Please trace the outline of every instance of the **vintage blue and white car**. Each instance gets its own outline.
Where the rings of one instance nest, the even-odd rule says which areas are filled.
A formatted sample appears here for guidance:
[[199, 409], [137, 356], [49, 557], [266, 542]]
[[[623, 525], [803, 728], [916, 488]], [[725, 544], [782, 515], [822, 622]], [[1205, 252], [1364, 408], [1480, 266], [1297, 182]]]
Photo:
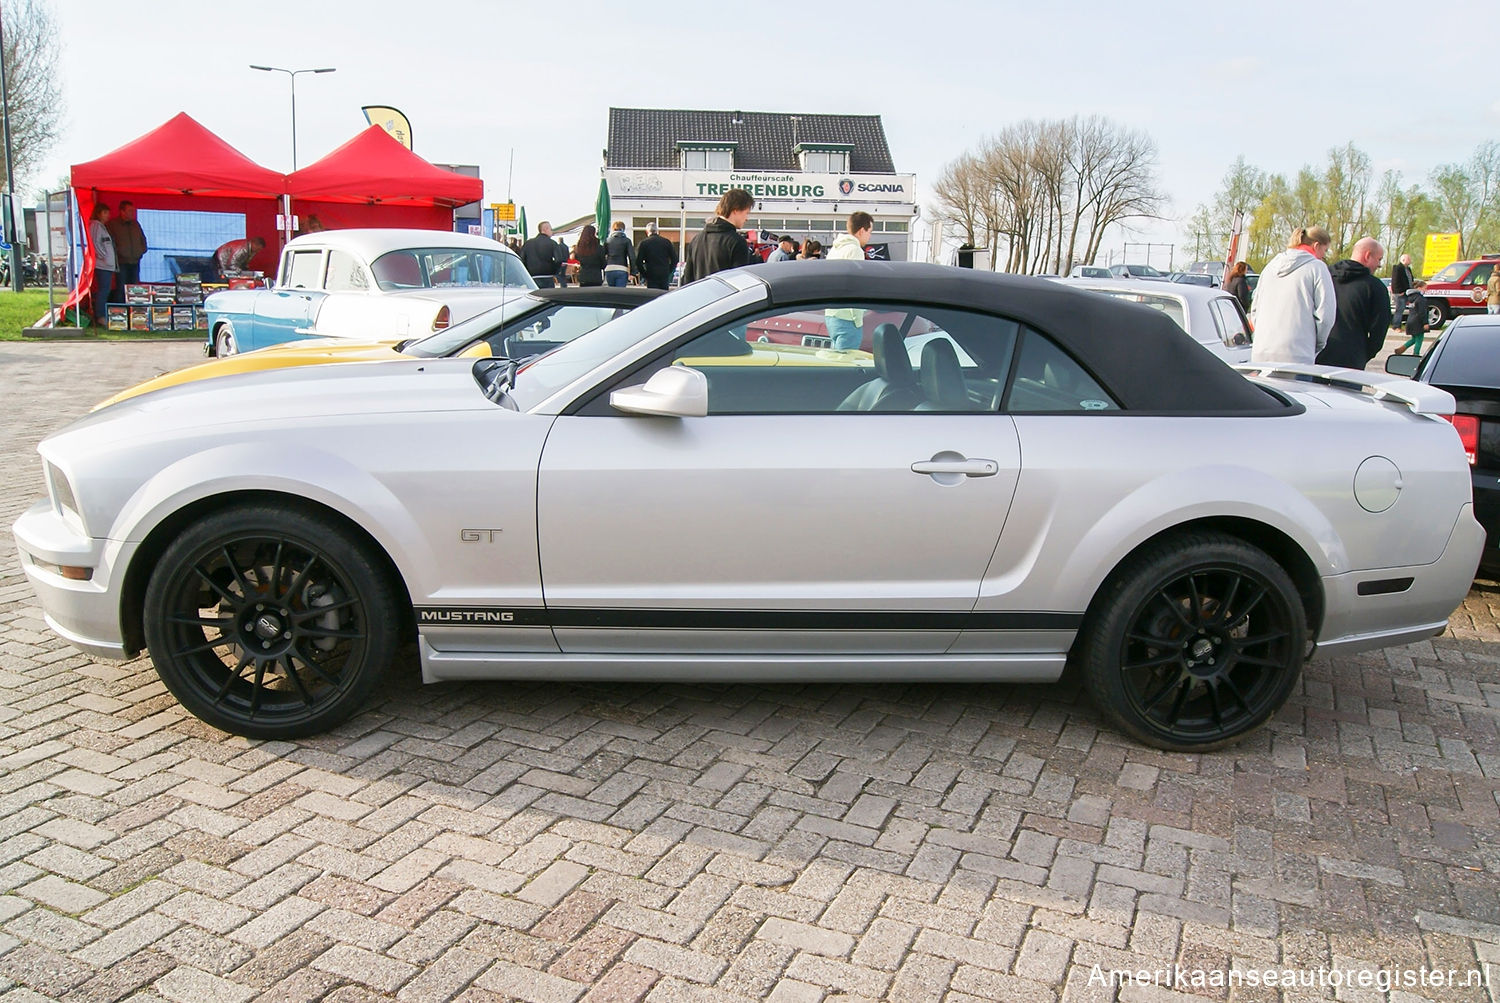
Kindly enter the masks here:
[[283, 250], [273, 288], [216, 292], [205, 300], [208, 332], [207, 354], [221, 357], [305, 338], [342, 337], [373, 341], [423, 337], [498, 304], [508, 289], [537, 287], [514, 252], [498, 241], [472, 235], [428, 230], [386, 229], [349, 229], [317, 232], [292, 239]]
[[[122, 659], [147, 647], [167, 688], [205, 722], [248, 737], [294, 737], [329, 728], [358, 710], [409, 637], [416, 637], [425, 680], [514, 679], [1054, 681], [1070, 663], [1105, 718], [1136, 739], [1165, 749], [1204, 750], [1235, 740], [1268, 720], [1294, 692], [1308, 650], [1342, 653], [1409, 643], [1438, 634], [1468, 592], [1484, 540], [1448, 392], [1386, 374], [1307, 366], [1236, 373], [1157, 310], [1054, 282], [917, 263], [774, 263], [720, 273], [663, 296], [522, 366], [501, 357], [309, 367], [228, 376], [170, 387], [97, 410], [40, 443], [48, 494], [14, 525], [20, 560], [54, 630], [91, 654]], [[816, 312], [879, 313], [871, 354], [746, 341], [746, 332]]]

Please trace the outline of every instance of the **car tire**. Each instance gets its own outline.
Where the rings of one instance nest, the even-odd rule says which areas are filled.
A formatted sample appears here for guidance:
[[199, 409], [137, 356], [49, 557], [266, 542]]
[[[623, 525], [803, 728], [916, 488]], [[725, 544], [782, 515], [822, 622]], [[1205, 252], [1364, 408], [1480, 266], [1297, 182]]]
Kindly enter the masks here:
[[1428, 315], [1427, 320], [1429, 327], [1433, 330], [1437, 329], [1448, 321], [1448, 310], [1445, 303], [1434, 300], [1428, 302]]
[[286, 506], [248, 505], [216, 512], [182, 530], [156, 563], [144, 596], [144, 632], [151, 657], [164, 684], [191, 713], [218, 729], [248, 738], [271, 739], [297, 738], [325, 731], [353, 715], [376, 687], [400, 642], [398, 589], [365, 544], [331, 520]]
[[232, 325], [225, 323], [216, 328], [214, 336], [215, 356], [219, 358], [225, 358], [237, 354], [239, 350], [237, 341]]
[[1110, 576], [1091, 605], [1075, 651], [1088, 692], [1102, 714], [1116, 727], [1141, 743], [1168, 751], [1202, 752], [1232, 744], [1267, 721], [1282, 706], [1298, 681], [1307, 645], [1306, 617], [1298, 592], [1286, 571], [1264, 552], [1231, 535], [1194, 532], [1164, 538], [1132, 555]]

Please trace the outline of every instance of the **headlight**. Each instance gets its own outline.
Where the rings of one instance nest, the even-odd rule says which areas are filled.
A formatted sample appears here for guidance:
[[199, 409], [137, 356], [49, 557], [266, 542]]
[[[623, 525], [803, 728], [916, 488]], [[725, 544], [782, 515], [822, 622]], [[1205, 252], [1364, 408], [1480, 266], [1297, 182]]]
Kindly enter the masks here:
[[69, 482], [65, 475], [56, 467], [50, 463], [45, 463], [47, 480], [54, 504], [63, 512], [72, 515], [82, 523], [81, 512]]

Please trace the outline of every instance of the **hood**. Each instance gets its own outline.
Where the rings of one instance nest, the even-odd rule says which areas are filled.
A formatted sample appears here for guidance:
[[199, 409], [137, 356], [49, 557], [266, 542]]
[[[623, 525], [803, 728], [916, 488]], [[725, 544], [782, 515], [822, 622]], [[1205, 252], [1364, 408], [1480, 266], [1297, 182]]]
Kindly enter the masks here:
[[431, 412], [493, 409], [498, 406], [486, 400], [473, 376], [474, 359], [457, 358], [308, 366], [240, 373], [175, 385], [91, 412], [49, 437], [60, 439], [87, 436], [101, 443], [200, 432], [228, 425], [252, 436], [256, 427], [306, 422], [310, 418], [331, 418], [395, 412]]
[[368, 342], [353, 342], [340, 339], [318, 339], [293, 345], [276, 346], [189, 366], [137, 384], [95, 405], [94, 411], [133, 397], [174, 386], [232, 375], [305, 366], [352, 362], [393, 361], [406, 358], [395, 350], [398, 341]]
[[847, 247], [851, 245], [859, 249], [861, 256], [863, 256], [863, 247], [853, 235], [846, 233], [838, 235], [833, 244], [833, 248]]
[[706, 224], [702, 231], [706, 233], [710, 232], [719, 233], [738, 233], [737, 229], [725, 219], [718, 217], [713, 217]]
[[1264, 269], [1265, 273], [1273, 274], [1279, 277], [1284, 277], [1311, 263], [1318, 261], [1314, 256], [1305, 251], [1296, 248], [1283, 251], [1271, 260]]
[[1359, 262], [1352, 259], [1344, 259], [1334, 263], [1329, 269], [1336, 284], [1346, 284], [1361, 281], [1372, 274], [1368, 267]]

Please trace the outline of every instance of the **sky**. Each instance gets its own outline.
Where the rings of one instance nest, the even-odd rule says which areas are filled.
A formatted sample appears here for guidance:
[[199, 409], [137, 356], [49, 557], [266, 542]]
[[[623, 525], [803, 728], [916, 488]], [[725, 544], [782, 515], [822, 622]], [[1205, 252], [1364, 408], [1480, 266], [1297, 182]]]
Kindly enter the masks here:
[[1377, 173], [1398, 169], [1407, 184], [1422, 182], [1437, 164], [1466, 160], [1480, 142], [1500, 136], [1500, 92], [1478, 86], [1496, 51], [1493, 5], [1461, 0], [1442, 6], [1439, 30], [1423, 30], [1423, 7], [1389, 0], [1359, 4], [1272, 0], [1263, 3], [1081, 2], [815, 0], [736, 3], [450, 0], [430, 6], [392, 0], [261, 0], [250, 6], [167, 0], [49, 0], [62, 32], [60, 74], [65, 106], [63, 136], [31, 183], [52, 186], [75, 163], [96, 159], [184, 110], [256, 162], [278, 171], [292, 169], [289, 77], [248, 66], [336, 67], [335, 73], [297, 76], [297, 161], [304, 167], [365, 128], [361, 105], [391, 105], [409, 116], [416, 152], [431, 161], [480, 165], [488, 202], [514, 197], [533, 219], [571, 219], [593, 210], [610, 106], [881, 115], [897, 171], [914, 174], [923, 204], [944, 165], [1006, 125], [1025, 119], [1099, 114], [1154, 137], [1169, 218], [1108, 237], [1103, 250], [1120, 253], [1123, 240], [1175, 242], [1177, 264], [1192, 256], [1180, 223], [1212, 195], [1235, 157], [1288, 176], [1350, 141], [1370, 155]]

